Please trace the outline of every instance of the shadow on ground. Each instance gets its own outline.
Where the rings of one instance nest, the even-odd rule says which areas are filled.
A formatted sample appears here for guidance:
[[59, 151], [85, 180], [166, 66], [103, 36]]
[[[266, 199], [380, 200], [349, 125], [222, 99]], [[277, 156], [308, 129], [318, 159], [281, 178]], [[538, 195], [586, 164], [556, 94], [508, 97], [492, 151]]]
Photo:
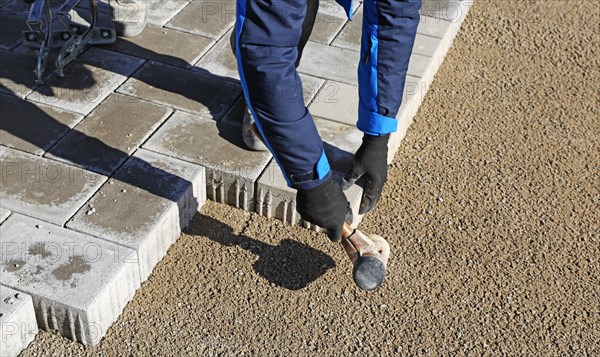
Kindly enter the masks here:
[[225, 247], [237, 246], [257, 256], [258, 260], [253, 264], [253, 268], [256, 273], [271, 283], [290, 290], [299, 290], [304, 288], [321, 277], [330, 269], [335, 268], [335, 261], [328, 255], [303, 243], [289, 239], [282, 239], [278, 245], [271, 245], [244, 235], [244, 228], [240, 234], [236, 234], [230, 226], [203, 214], [198, 213], [195, 217], [193, 222], [183, 233], [197, 237], [205, 237]]

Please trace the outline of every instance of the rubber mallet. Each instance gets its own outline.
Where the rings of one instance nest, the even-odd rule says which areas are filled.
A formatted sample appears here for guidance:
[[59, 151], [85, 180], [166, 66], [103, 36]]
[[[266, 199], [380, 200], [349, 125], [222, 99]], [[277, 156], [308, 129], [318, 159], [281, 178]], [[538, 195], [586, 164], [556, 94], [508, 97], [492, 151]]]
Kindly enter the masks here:
[[348, 256], [353, 264], [353, 278], [357, 286], [366, 291], [371, 291], [380, 287], [385, 279], [387, 262], [390, 254], [390, 249], [389, 245], [385, 239], [379, 235], [371, 234], [367, 235], [358, 230], [353, 228], [349, 223], [345, 222], [342, 231], [342, 244]]

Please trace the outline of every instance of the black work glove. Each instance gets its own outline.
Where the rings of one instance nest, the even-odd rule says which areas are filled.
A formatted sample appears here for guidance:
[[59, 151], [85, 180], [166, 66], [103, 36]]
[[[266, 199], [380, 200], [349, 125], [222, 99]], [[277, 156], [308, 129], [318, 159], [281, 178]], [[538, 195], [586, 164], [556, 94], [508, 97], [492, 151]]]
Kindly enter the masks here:
[[327, 230], [327, 234], [332, 241], [336, 242], [340, 240], [342, 236], [342, 228], [345, 220], [352, 224], [352, 211], [340, 185], [330, 178], [317, 187], [307, 190], [298, 190], [296, 204], [296, 209], [304, 220], [317, 225]]
[[343, 183], [343, 188], [346, 189], [353, 185], [361, 176], [365, 177], [364, 189], [359, 210], [359, 214], [364, 214], [370, 212], [376, 205], [379, 201], [384, 184], [387, 179], [387, 159], [389, 134], [379, 136], [375, 136], [364, 134], [362, 144], [355, 154], [351, 169], [344, 178]]

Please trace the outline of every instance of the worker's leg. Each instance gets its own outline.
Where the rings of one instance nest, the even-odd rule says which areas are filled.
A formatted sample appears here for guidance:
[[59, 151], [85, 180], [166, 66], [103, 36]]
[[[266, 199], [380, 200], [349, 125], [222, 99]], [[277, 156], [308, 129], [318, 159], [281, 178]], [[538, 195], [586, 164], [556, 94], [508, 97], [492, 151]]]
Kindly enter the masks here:
[[[297, 60], [295, 64], [297, 69], [298, 65], [299, 66], [303, 51], [305, 46], [309, 39], [313, 29], [318, 14], [319, 4], [319, 0], [307, 0], [307, 5], [306, 14], [304, 20], [302, 24], [302, 33], [298, 47], [298, 56]], [[236, 33], [233, 31], [230, 37], [230, 42], [232, 50], [235, 56], [236, 51], [235, 46]]]
[[405, 79], [419, 21], [419, 9], [421, 5], [421, 0], [365, 0], [363, 4], [364, 14], [361, 44], [361, 57], [358, 70], [359, 82], [359, 111], [358, 128], [367, 134], [376, 135], [382, 135], [396, 131], [397, 124], [396, 117], [401, 103], [405, 84]]
[[301, 82], [294, 66], [298, 58], [298, 48], [302, 35], [302, 26], [306, 13], [307, 0], [237, 0], [236, 40], [236, 54], [241, 81], [248, 106], [257, 123], [258, 128], [282, 170], [290, 186], [300, 189], [309, 189], [317, 186], [332, 175], [323, 149], [323, 145], [312, 118], [304, 103]]
[[[314, 26], [317, 15], [319, 4], [319, 0], [307, 0], [307, 6], [306, 15], [302, 25], [302, 33], [300, 41], [298, 45], [298, 57], [295, 63], [296, 69], [299, 65], [303, 50], [309, 38]], [[267, 149], [260, 139], [254, 135], [251, 129], [254, 122], [254, 120], [248, 108], [244, 113], [244, 117], [242, 120], [242, 137], [245, 144], [249, 149], [257, 151], [263, 151]], [[236, 34], [234, 30], [230, 37], [231, 46], [234, 56], [236, 52], [235, 45]]]

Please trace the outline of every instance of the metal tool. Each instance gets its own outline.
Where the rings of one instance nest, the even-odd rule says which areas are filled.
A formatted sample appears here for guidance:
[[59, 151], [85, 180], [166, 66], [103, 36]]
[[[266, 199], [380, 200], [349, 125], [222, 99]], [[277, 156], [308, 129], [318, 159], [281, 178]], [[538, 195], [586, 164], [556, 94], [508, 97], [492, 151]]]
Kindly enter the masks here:
[[30, 30], [23, 32], [24, 42], [26, 46], [37, 48], [37, 63], [34, 72], [36, 76], [36, 83], [41, 85], [47, 66], [49, 53], [52, 48], [61, 48], [55, 64], [59, 76], [64, 76], [64, 68], [73, 61], [90, 45], [100, 45], [111, 44], [116, 41], [116, 33], [114, 29], [97, 26], [98, 20], [98, 7], [97, 0], [88, 0], [91, 12], [91, 19], [89, 27], [71, 23], [71, 11], [83, 0], [66, 0], [57, 11], [56, 18], [63, 28], [59, 30], [53, 30], [54, 17], [50, 5], [50, 0], [23, 0], [32, 4], [28, 18], [26, 22]]

